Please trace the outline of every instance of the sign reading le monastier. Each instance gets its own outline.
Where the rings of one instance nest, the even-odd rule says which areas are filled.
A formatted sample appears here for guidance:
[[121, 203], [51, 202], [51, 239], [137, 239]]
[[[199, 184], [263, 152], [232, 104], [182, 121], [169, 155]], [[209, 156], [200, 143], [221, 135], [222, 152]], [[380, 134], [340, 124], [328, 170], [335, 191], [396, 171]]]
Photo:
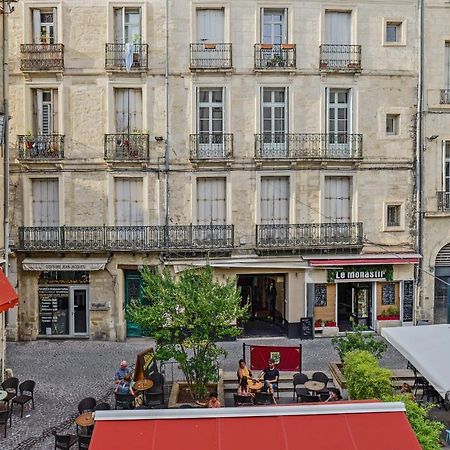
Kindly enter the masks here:
[[328, 282], [332, 282], [346, 280], [369, 280], [374, 279], [392, 281], [393, 273], [393, 269], [392, 265], [388, 265], [384, 266], [350, 266], [338, 269], [332, 269], [328, 270]]

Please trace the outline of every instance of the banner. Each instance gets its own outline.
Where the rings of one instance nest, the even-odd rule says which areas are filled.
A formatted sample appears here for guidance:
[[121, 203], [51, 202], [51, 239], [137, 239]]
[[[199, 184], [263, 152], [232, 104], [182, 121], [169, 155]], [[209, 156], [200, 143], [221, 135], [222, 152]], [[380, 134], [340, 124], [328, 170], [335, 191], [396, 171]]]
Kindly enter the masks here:
[[274, 359], [276, 368], [281, 371], [290, 371], [301, 372], [302, 346], [294, 347], [266, 346], [260, 346], [250, 345], [250, 370], [262, 370], [267, 367], [269, 359]]
[[152, 373], [158, 372], [156, 361], [153, 348], [150, 348], [138, 354], [137, 357], [134, 376], [134, 381], [140, 381], [138, 380], [148, 379]]

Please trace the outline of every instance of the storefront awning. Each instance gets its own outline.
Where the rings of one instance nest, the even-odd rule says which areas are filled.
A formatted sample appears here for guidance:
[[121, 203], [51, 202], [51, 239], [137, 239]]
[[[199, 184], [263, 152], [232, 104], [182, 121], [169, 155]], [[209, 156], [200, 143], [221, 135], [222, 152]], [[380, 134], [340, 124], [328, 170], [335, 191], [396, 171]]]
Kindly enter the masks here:
[[18, 304], [18, 296], [15, 290], [1, 269], [0, 270], [0, 312], [4, 312], [9, 309], [12, 308]]
[[61, 259], [53, 258], [54, 259], [46, 258], [27, 258], [23, 260], [22, 265], [23, 270], [32, 271], [91, 271], [104, 270], [107, 263], [107, 258], [89, 259], [91, 258], [59, 258]]
[[420, 260], [420, 255], [412, 254], [398, 254], [399, 255], [368, 256], [357, 258], [340, 257], [328, 258], [313, 258], [309, 259], [310, 266], [315, 267], [351, 266], [364, 265], [383, 265], [414, 264], [418, 264]]
[[403, 403], [355, 403], [337, 402], [332, 404], [240, 408], [147, 410], [123, 411], [98, 411], [95, 415], [95, 426], [90, 445], [90, 450], [123, 450], [124, 448], [136, 450], [216, 450], [261, 449], [291, 450], [304, 449], [365, 450], [393, 449], [398, 450], [420, 450], [420, 446], [406, 417]]

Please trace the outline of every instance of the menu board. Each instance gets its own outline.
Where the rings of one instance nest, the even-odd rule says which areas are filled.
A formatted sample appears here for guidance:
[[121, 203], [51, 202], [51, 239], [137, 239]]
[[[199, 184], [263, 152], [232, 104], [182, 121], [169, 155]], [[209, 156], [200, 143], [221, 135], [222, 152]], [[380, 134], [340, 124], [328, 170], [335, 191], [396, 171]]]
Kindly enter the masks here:
[[46, 335], [63, 334], [68, 334], [68, 315], [69, 293], [69, 287], [55, 286], [39, 286], [38, 290], [40, 309], [40, 334]]
[[314, 289], [314, 298], [315, 306], [318, 307], [322, 307], [327, 306], [327, 285], [325, 284], [315, 284]]
[[314, 337], [313, 318], [311, 317], [305, 317], [300, 319], [300, 339], [305, 340], [309, 339], [313, 339]]
[[382, 305], [395, 305], [395, 284], [391, 283], [387, 284], [384, 284], [382, 288]]
[[414, 281], [404, 281], [403, 284], [403, 322], [412, 322], [413, 320], [414, 294]]

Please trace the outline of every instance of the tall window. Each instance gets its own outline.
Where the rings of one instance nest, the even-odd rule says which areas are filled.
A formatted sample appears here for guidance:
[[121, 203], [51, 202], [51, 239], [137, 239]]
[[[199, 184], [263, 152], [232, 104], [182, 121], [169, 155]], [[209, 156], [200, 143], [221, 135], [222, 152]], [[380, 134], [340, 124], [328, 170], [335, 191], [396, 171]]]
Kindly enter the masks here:
[[224, 43], [224, 9], [197, 9], [196, 13], [197, 17], [197, 43]]
[[340, 45], [351, 45], [351, 12], [346, 12], [326, 11], [325, 16], [325, 44]]
[[59, 226], [59, 183], [58, 179], [51, 178], [47, 179], [32, 179], [32, 223], [34, 227], [38, 227]]
[[118, 226], [141, 226], [144, 224], [143, 205], [143, 183], [142, 179], [134, 178], [115, 178], [115, 224]]
[[136, 44], [141, 43], [142, 39], [141, 20], [141, 10], [138, 8], [114, 8], [114, 37], [116, 43], [134, 43]]
[[443, 186], [444, 190], [446, 193], [450, 193], [450, 141], [445, 141], [444, 146], [444, 154], [443, 175]]
[[142, 89], [121, 88], [119, 89], [115, 89], [115, 107], [116, 119], [115, 124], [117, 133], [142, 133]]
[[33, 128], [34, 134], [43, 135], [58, 134], [58, 89], [35, 89], [33, 92]]
[[211, 224], [218, 225], [226, 225], [226, 178], [197, 178], [197, 221], [199, 225], [207, 225]]
[[283, 88], [262, 88], [262, 109], [261, 114], [262, 120], [263, 146], [262, 150], [265, 157], [277, 157], [285, 156], [286, 152], [286, 138], [288, 118], [287, 89]]
[[200, 88], [198, 92], [198, 129], [199, 133], [222, 133], [224, 129], [224, 123], [223, 119], [224, 115], [223, 90], [222, 88]]
[[351, 177], [337, 177], [325, 177], [325, 221], [332, 223], [350, 223], [352, 215], [351, 206]]
[[[445, 42], [445, 89], [450, 90], [450, 42]], [[447, 93], [447, 98], [450, 99], [450, 93]], [[450, 101], [447, 102], [450, 103]]]
[[274, 177], [270, 176], [261, 178], [261, 224], [289, 224], [289, 177]]
[[33, 44], [52, 44], [57, 43], [56, 8], [49, 9], [32, 9], [33, 23]]
[[276, 44], [278, 45], [287, 42], [287, 9], [273, 9], [263, 8], [261, 11], [261, 33], [262, 43], [267, 44]]
[[352, 131], [352, 120], [351, 93], [351, 89], [343, 89], [327, 88], [327, 120], [328, 146], [328, 150], [331, 156], [347, 156], [351, 149], [349, 135]]

